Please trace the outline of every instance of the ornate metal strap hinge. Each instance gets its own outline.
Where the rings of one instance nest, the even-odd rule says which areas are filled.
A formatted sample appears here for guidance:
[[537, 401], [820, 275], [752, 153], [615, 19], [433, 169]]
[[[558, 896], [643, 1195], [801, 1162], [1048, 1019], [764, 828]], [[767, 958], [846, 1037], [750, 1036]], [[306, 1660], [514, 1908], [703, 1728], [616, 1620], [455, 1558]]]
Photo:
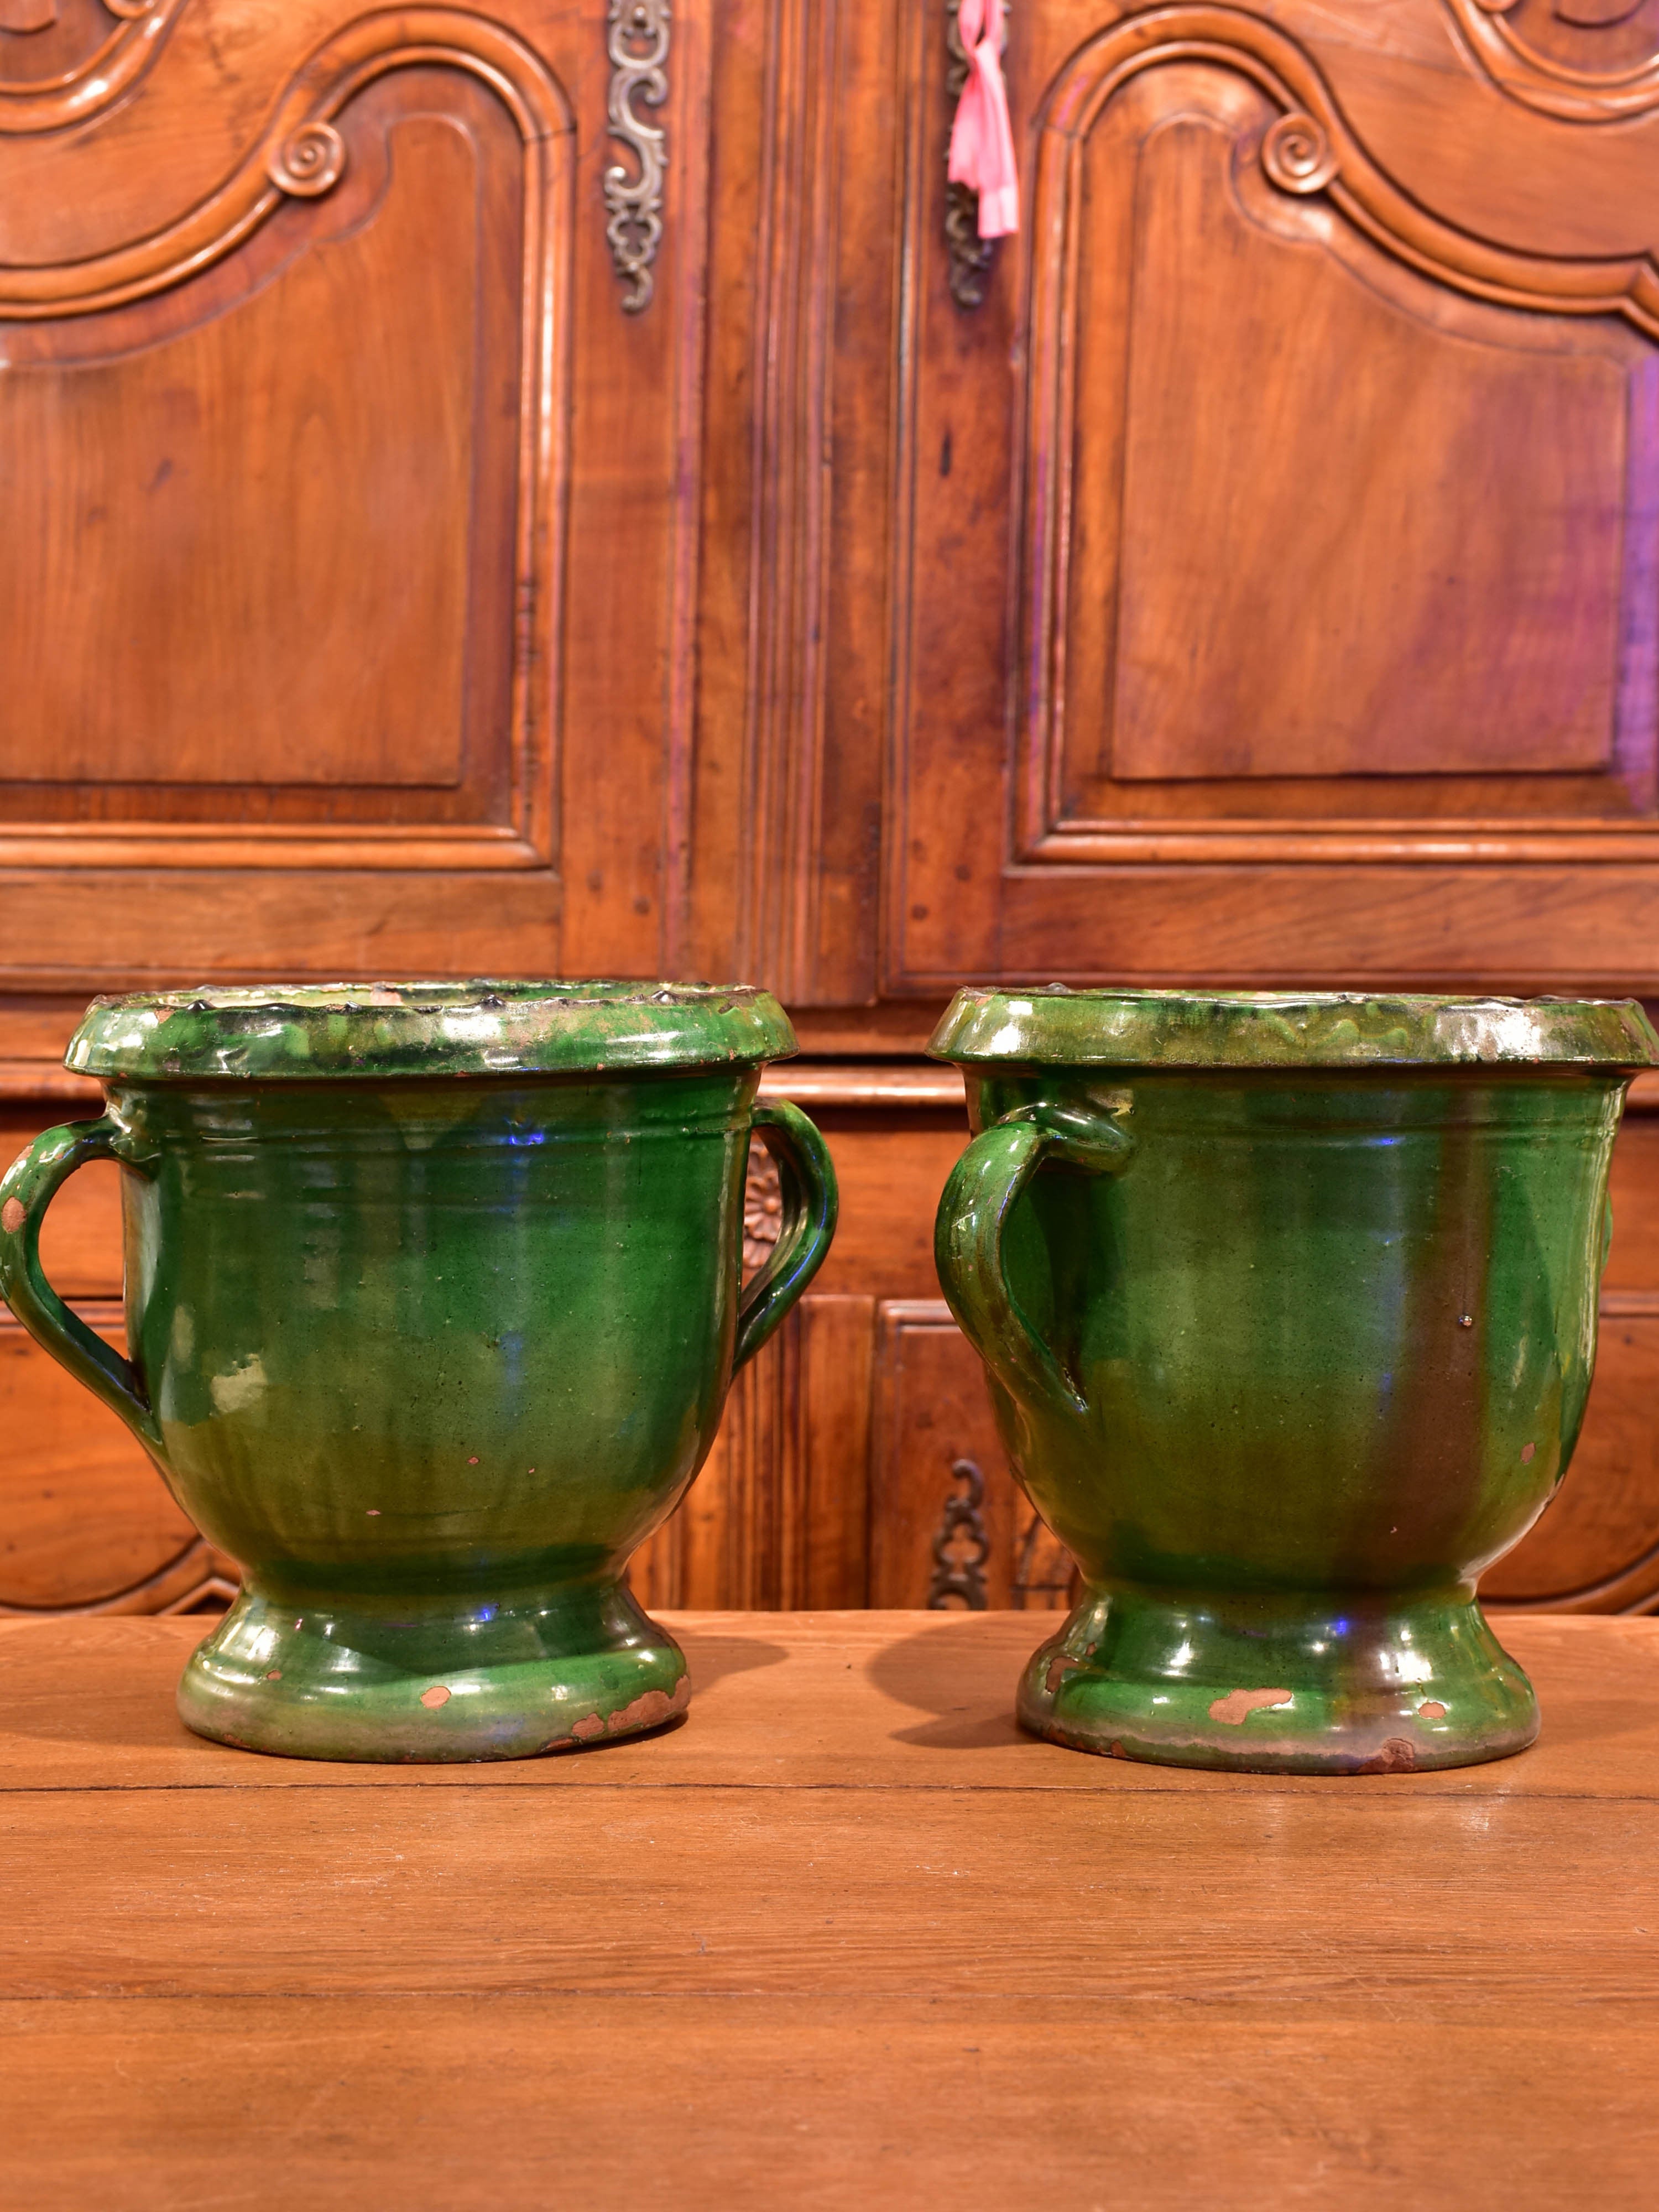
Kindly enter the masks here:
[[633, 155], [636, 174], [622, 162], [606, 167], [603, 179], [607, 235], [617, 273], [629, 287], [621, 302], [625, 312], [636, 314], [648, 305], [654, 291], [652, 269], [663, 234], [663, 189], [665, 158], [665, 130], [640, 115], [635, 103], [659, 109], [668, 97], [666, 63], [670, 40], [669, 0], [608, 0], [607, 51], [611, 67], [608, 103], [609, 131]]
[[[947, 180], [944, 229], [949, 260], [949, 287], [958, 307], [971, 309], [982, 305], [998, 241], [979, 236], [979, 196], [965, 185]], [[951, 110], [953, 114], [969, 76], [969, 58], [960, 32], [959, 0], [945, 0], [947, 63], [945, 86]], [[1005, 0], [999, 49], [1006, 52], [1012, 0]]]
[[941, 1522], [931, 1545], [934, 1566], [926, 1601], [927, 1609], [949, 1609], [955, 1600], [971, 1610], [987, 1610], [988, 1596], [984, 1567], [990, 1556], [991, 1547], [981, 1510], [985, 1496], [981, 1470], [966, 1458], [956, 1460], [951, 1468], [952, 1480], [962, 1486], [958, 1494], [946, 1498]]

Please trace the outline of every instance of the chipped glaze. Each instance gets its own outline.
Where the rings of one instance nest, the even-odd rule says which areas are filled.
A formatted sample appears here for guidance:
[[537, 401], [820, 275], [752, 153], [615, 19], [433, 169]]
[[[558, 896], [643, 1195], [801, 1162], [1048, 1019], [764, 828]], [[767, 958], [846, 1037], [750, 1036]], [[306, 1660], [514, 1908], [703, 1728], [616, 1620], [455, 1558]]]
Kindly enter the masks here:
[[1631, 1073], [1659, 1062], [1659, 1042], [1636, 1005], [1247, 994], [962, 992], [930, 1048], [963, 1067], [975, 1136], [941, 1198], [935, 1252], [946, 1298], [986, 1364], [1000, 1429], [1017, 1474], [1083, 1571], [1084, 1601], [1025, 1671], [1020, 1718], [1055, 1741], [1137, 1759], [1261, 1771], [1399, 1771], [1496, 1759], [1525, 1747], [1538, 1729], [1532, 1686], [1493, 1635], [1474, 1596], [1477, 1577], [1531, 1526], [1567, 1470], [1592, 1376], [1611, 1151]]
[[[795, 1108], [755, 1101], [763, 1060], [794, 1048], [788, 1022], [765, 994], [662, 986], [506, 983], [190, 992], [94, 1006], [68, 1056], [106, 1079], [108, 1114], [44, 1134], [0, 1184], [0, 1290], [36, 1339], [134, 1429], [191, 1518], [246, 1570], [242, 1594], [186, 1666], [179, 1705], [198, 1732], [258, 1750], [331, 1759], [452, 1761], [520, 1756], [654, 1728], [684, 1711], [690, 1689], [679, 1647], [639, 1610], [623, 1579], [628, 1557], [684, 1493], [713, 1439], [734, 1367], [759, 1348], [812, 1277], [834, 1234], [836, 1178], [818, 1133]], [[43, 1212], [69, 1173], [99, 1157], [123, 1166], [129, 1364], [90, 1333], [46, 1284], [36, 1249]], [[783, 1232], [765, 1269], [740, 1290], [743, 1188], [751, 1129], [778, 1158], [786, 1208]], [[483, 1017], [470, 1042], [455, 1026], [457, 1010]]]

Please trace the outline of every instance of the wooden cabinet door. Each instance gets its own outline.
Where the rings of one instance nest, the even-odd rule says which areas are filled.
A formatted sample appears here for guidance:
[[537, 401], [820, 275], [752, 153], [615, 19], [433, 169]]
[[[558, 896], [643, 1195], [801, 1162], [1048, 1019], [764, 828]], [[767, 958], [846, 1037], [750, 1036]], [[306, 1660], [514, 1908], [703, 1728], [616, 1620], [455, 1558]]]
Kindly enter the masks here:
[[[695, 539], [708, 104], [706, 10], [675, 9], [670, 78], [654, 82], [668, 9], [497, 0], [487, 9], [363, 8], [356, 0], [8, 0], [0, 11], [0, 422], [7, 504], [0, 556], [0, 981], [38, 992], [209, 977], [658, 969]], [[660, 174], [650, 100], [672, 83], [675, 123]]]
[[884, 986], [895, 994], [942, 992], [960, 979], [1659, 988], [1659, 17], [1540, 0], [1171, 4], [1131, 14], [1096, 0], [1012, 0], [1006, 58], [1025, 198], [1023, 226], [963, 287], [963, 209], [949, 205], [939, 149], [947, 112], [945, 25], [918, 30], [908, 258], [915, 272], [896, 492], [898, 677], [887, 795]]

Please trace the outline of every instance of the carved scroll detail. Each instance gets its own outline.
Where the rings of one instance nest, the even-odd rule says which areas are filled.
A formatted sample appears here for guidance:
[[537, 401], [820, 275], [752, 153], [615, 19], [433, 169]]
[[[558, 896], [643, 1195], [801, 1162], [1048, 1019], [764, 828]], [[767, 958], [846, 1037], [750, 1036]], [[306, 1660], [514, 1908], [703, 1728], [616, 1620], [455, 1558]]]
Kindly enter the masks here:
[[[545, 191], [540, 178], [548, 142], [572, 131], [572, 119], [562, 90], [537, 57], [511, 33], [476, 15], [443, 8], [368, 13], [349, 24], [311, 55], [279, 101], [264, 137], [228, 179], [174, 223], [116, 250], [65, 264], [0, 267], [0, 312], [23, 319], [95, 312], [157, 292], [194, 275], [226, 255], [264, 223], [289, 195], [312, 196], [328, 191], [344, 165], [344, 143], [332, 121], [367, 85], [392, 70], [434, 63], [465, 70], [482, 79], [509, 110], [531, 154], [526, 194], [528, 264], [538, 266], [545, 251]], [[178, 1], [159, 0], [149, 21]], [[0, 103], [0, 128], [11, 122]]]
[[[971, 310], [982, 304], [998, 240], [981, 238], [978, 229], [979, 204], [977, 193], [961, 183], [947, 179], [944, 228], [949, 262], [949, 288], [958, 307]], [[945, 0], [947, 63], [945, 89], [953, 113], [969, 77], [969, 59], [960, 33], [959, 0]], [[1004, 6], [999, 47], [1005, 53], [1007, 46], [1009, 7]]]
[[1570, 121], [1597, 123], [1631, 118], [1659, 106], [1659, 50], [1632, 64], [1626, 58], [1620, 65], [1593, 67], [1599, 34], [1623, 25], [1636, 10], [1634, 5], [1601, 11], [1565, 0], [1553, 0], [1553, 21], [1570, 27], [1583, 65], [1576, 65], [1543, 50], [1527, 36], [1525, 22], [1508, 20], [1521, 11], [1521, 0], [1444, 0], [1447, 8], [1475, 65], [1504, 94], [1537, 112]]
[[1255, 83], [1282, 112], [1262, 149], [1269, 174], [1286, 191], [1326, 190], [1342, 215], [1382, 249], [1437, 281], [1500, 304], [1559, 313], [1620, 313], [1650, 336], [1659, 336], [1659, 265], [1652, 253], [1581, 260], [1526, 254], [1488, 241], [1435, 216], [1400, 189], [1371, 159], [1350, 127], [1322, 72], [1304, 48], [1262, 19], [1232, 8], [1193, 1], [1152, 9], [1115, 24], [1085, 46], [1064, 70], [1048, 104], [1037, 150], [1031, 235], [1057, 241], [1034, 266], [1034, 335], [1040, 346], [1057, 333], [1067, 257], [1062, 241], [1078, 221], [1077, 168], [1096, 118], [1120, 88], [1143, 70], [1170, 63], [1200, 61], [1237, 71]]
[[636, 314], [651, 303], [654, 283], [652, 268], [662, 238], [665, 133], [638, 113], [635, 102], [660, 108], [669, 94], [665, 65], [670, 40], [670, 0], [610, 0], [607, 18], [607, 52], [611, 68], [607, 113], [610, 133], [634, 155], [635, 174], [620, 162], [606, 167], [603, 179], [607, 235], [617, 274], [629, 286], [621, 302], [625, 312]]
[[1299, 112], [1280, 116], [1265, 133], [1261, 149], [1262, 167], [1272, 182], [1286, 191], [1305, 196], [1323, 189], [1336, 173], [1337, 161], [1327, 134], [1315, 118]]
[[951, 1471], [953, 1481], [961, 1486], [959, 1494], [948, 1496], [932, 1547], [934, 1566], [925, 1602], [927, 1609], [949, 1609], [954, 1599], [970, 1610], [987, 1610], [988, 1596], [984, 1569], [992, 1548], [981, 1510], [985, 1498], [982, 1473], [974, 1462], [963, 1457], [954, 1462]]
[[267, 175], [284, 193], [304, 198], [319, 197], [331, 190], [343, 173], [347, 153], [340, 132], [330, 123], [318, 121], [304, 125], [273, 152], [267, 163]]
[[[184, 4], [184, 0], [103, 0], [108, 13], [119, 20], [118, 27], [72, 70], [48, 81], [0, 83], [0, 135], [25, 135], [62, 129], [99, 114], [131, 90], [155, 58]], [[40, 27], [52, 20], [47, 14]]]

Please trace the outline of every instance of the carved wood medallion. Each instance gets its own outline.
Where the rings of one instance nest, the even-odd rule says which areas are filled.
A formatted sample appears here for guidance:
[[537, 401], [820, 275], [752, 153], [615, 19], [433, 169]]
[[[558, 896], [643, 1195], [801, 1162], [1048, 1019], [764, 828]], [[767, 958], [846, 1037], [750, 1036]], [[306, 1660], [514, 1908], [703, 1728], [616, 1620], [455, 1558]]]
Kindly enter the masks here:
[[744, 1194], [743, 1263], [745, 1273], [759, 1268], [769, 1258], [781, 1234], [782, 1203], [778, 1165], [769, 1152], [758, 1139], [750, 1139]]

